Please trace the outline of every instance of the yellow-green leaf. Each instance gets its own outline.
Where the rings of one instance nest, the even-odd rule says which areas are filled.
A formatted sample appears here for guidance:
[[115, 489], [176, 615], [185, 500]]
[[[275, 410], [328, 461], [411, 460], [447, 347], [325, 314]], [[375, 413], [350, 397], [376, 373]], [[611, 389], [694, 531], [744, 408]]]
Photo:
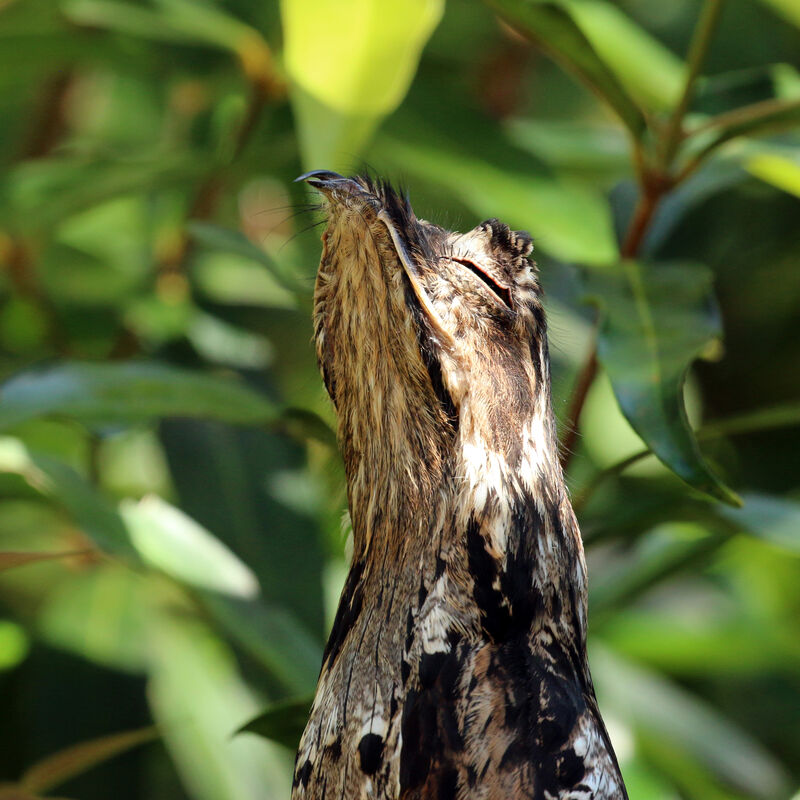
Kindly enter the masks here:
[[309, 167], [344, 168], [343, 162], [356, 157], [382, 117], [395, 109], [406, 94], [416, 69], [422, 49], [439, 21], [444, 9], [444, 0], [356, 0], [343, 4], [337, 0], [283, 0], [281, 7], [285, 46], [284, 55], [285, 67], [292, 83], [292, 101], [296, 115], [304, 162]]

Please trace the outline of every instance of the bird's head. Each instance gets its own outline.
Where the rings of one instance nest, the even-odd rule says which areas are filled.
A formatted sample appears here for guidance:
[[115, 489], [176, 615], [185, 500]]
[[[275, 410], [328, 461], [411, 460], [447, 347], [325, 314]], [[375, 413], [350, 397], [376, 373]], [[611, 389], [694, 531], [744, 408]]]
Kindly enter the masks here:
[[385, 184], [362, 177], [346, 178], [331, 172], [317, 171], [301, 177], [324, 195], [328, 219], [315, 293], [314, 321], [318, 357], [329, 394], [337, 408], [343, 453], [351, 482], [359, 465], [388, 473], [401, 470], [400, 481], [429, 490], [458, 443], [478, 443], [499, 454], [510, 467], [519, 456], [521, 431], [535, 418], [550, 417], [544, 318], [530, 236], [492, 219], [465, 233], [451, 232], [416, 217], [407, 200]]

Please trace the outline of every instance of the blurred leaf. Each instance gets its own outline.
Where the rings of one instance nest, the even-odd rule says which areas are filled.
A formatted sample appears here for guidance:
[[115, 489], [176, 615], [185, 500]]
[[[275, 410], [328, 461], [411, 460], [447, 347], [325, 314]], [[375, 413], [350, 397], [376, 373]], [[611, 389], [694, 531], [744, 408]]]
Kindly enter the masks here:
[[20, 780], [21, 786], [27, 791], [36, 793], [49, 791], [53, 787], [59, 785], [105, 761], [142, 744], [159, 738], [158, 729], [151, 727], [109, 735], [74, 745], [43, 759], [27, 769]]
[[342, 161], [356, 156], [383, 116], [394, 110], [405, 95], [415, 72], [422, 49], [441, 18], [444, 8], [444, 0], [356, 0], [344, 14], [337, 0], [282, 0], [281, 9], [284, 37], [284, 58], [286, 69], [293, 83], [292, 101], [298, 122], [300, 146], [306, 168], [342, 168]]
[[657, 40], [652, 37], [615, 5], [604, 0], [566, 0], [565, 5], [602, 60], [613, 70], [617, 77], [638, 103], [646, 107], [658, 110], [669, 110], [679, 101], [685, 78], [685, 67], [681, 60]]
[[301, 737], [307, 723], [314, 695], [304, 698], [285, 701], [272, 705], [241, 728], [238, 733], [253, 733], [265, 738], [278, 742], [292, 751], [296, 752]]
[[162, 154], [156, 159], [123, 160], [105, 161], [98, 159], [51, 157], [24, 162], [14, 167], [0, 188], [0, 211], [3, 215], [4, 223], [13, 229], [38, 233], [73, 215], [113, 198], [185, 184], [204, 175], [210, 168], [207, 157], [184, 151], [175, 155]]
[[323, 560], [320, 533], [314, 516], [299, 513], [271, 494], [269, 486], [272, 474], [288, 469], [302, 469], [305, 465], [305, 452], [288, 438], [252, 429], [234, 428], [216, 423], [172, 420], [161, 424], [161, 436], [182, 509], [209, 530], [213, 530], [257, 575], [264, 604], [293, 612], [313, 634], [321, 636], [323, 619], [321, 575]]
[[291, 611], [276, 604], [267, 605], [259, 600], [247, 602], [217, 595], [203, 594], [200, 599], [209, 615], [228, 638], [249, 655], [290, 693], [303, 693], [311, 691], [316, 684], [322, 659], [322, 646], [318, 638], [311, 634], [304, 623]]
[[741, 107], [713, 118], [689, 132], [690, 140], [696, 140], [699, 151], [693, 158], [698, 161], [721, 145], [735, 138], [746, 136], [758, 136], [777, 131], [800, 127], [800, 98], [795, 97], [787, 99], [771, 99]]
[[289, 274], [264, 250], [254, 244], [240, 232], [224, 228], [205, 222], [192, 221], [186, 226], [191, 237], [198, 243], [207, 248], [236, 254], [252, 261], [265, 268], [268, 273], [285, 289], [293, 293], [303, 292], [304, 288], [294, 277]]
[[277, 800], [290, 796], [291, 762], [278, 747], [256, 737], [231, 737], [264, 704], [242, 680], [231, 652], [202, 625], [194, 621], [162, 616], [153, 620], [149, 696], [153, 712], [162, 730], [163, 737], [189, 795], [196, 800]]
[[24, 629], [19, 625], [8, 620], [0, 619], [0, 672], [14, 668], [24, 660], [29, 650], [29, 641]]
[[656, 531], [650, 533], [646, 540], [638, 545], [632, 557], [627, 558], [619, 568], [608, 571], [601, 581], [595, 581], [590, 593], [590, 606], [593, 624], [599, 625], [608, 620], [612, 612], [631, 603], [635, 599], [663, 581], [681, 572], [703, 563], [730, 538], [731, 534], [721, 532], [684, 538], [665, 535], [667, 531]]
[[598, 342], [598, 357], [608, 374], [621, 409], [632, 426], [663, 463], [689, 484], [713, 497], [738, 506], [737, 496], [721, 482], [704, 461], [686, 417], [683, 396], [685, 375], [692, 361], [703, 353], [721, 334], [719, 314], [711, 289], [711, 275], [705, 268], [691, 264], [663, 264], [649, 265], [628, 261], [623, 263], [617, 276], [604, 275], [602, 283], [596, 276], [588, 279], [588, 297], [600, 306], [602, 319]]
[[113, 506], [74, 470], [61, 462], [43, 455], [29, 451], [21, 441], [8, 437], [0, 437], [0, 471], [21, 475], [32, 488], [61, 505], [66, 509], [85, 533], [101, 548], [107, 552], [132, 558], [138, 564], [138, 556], [131, 544], [124, 523]]
[[789, 789], [788, 777], [783, 768], [758, 742], [707, 704], [661, 676], [630, 664], [595, 643], [590, 646], [593, 675], [602, 706], [614, 715], [627, 720], [644, 733], [677, 748], [708, 766], [724, 781], [757, 798], [770, 798], [786, 796]]
[[288, 408], [282, 414], [279, 421], [279, 427], [297, 439], [306, 439], [318, 441], [335, 452], [339, 451], [336, 433], [319, 415], [307, 409], [295, 408]]
[[216, 4], [189, 0], [156, 0], [151, 7], [112, 0], [68, 0], [64, 7], [67, 16], [72, 22], [97, 28], [106, 28], [117, 32], [165, 42], [204, 44], [231, 51], [237, 55], [246, 74], [252, 79], [266, 86], [270, 85], [276, 80], [269, 47], [259, 32], [226, 12]]
[[533, 233], [538, 247], [560, 259], [596, 266], [604, 266], [617, 262], [618, 252], [608, 206], [598, 194], [576, 183], [522, 170], [507, 171], [462, 151], [457, 142], [444, 148], [429, 144], [423, 139], [413, 140], [382, 137], [381, 155], [383, 160], [397, 165], [398, 169], [444, 186], [476, 213], [487, 217], [495, 215], [513, 227], [529, 230]]
[[607, 102], [629, 129], [634, 138], [640, 138], [646, 127], [642, 112], [628, 94], [614, 74], [600, 57], [574, 17], [570, 6], [559, 2], [543, 0], [487, 0], [489, 6], [496, 10], [507, 22], [535, 41], [568, 69], [574, 72], [592, 89]]
[[88, 424], [130, 423], [166, 416], [209, 417], [244, 424], [258, 424], [274, 421], [276, 411], [267, 399], [233, 380], [182, 370], [158, 363], [132, 361], [108, 363], [66, 363], [14, 376], [0, 387], [0, 429], [7, 428], [34, 417], [56, 414], [76, 418]]
[[0, 572], [17, 567], [46, 560], [54, 560], [82, 555], [93, 551], [85, 550], [79, 550], [77, 551], [68, 551], [52, 553], [44, 552], [7, 552], [0, 551]]
[[35, 630], [38, 638], [47, 645], [71, 652], [86, 660], [107, 668], [130, 674], [142, 674], [147, 666], [146, 620], [167, 588], [125, 566], [114, 563], [101, 563], [62, 576], [55, 585], [51, 585], [37, 608]]
[[788, 21], [799, 27], [800, 27], [800, 2], [797, 0], [760, 0], [763, 4], [771, 8]]
[[130, 539], [144, 561], [188, 585], [236, 597], [251, 598], [259, 593], [258, 580], [250, 569], [217, 538], [180, 510], [155, 495], [150, 495], [137, 502], [125, 499], [121, 505], [121, 515], [127, 527]]
[[790, 552], [795, 555], [800, 555], [800, 503], [794, 500], [760, 494], [746, 493], [741, 497], [745, 504], [740, 508], [719, 507], [715, 512], [740, 531], [745, 532]]
[[800, 152], [783, 153], [775, 151], [767, 151], [746, 157], [744, 164], [747, 171], [756, 177], [790, 194], [800, 197]]

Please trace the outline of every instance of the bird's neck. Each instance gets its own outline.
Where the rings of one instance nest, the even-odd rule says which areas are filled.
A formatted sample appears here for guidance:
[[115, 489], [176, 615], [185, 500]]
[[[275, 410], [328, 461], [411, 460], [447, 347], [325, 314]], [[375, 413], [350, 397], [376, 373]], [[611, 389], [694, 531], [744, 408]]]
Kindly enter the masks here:
[[[582, 641], [585, 636], [585, 568], [581, 539], [565, 489], [558, 454], [554, 423], [547, 397], [533, 415], [512, 427], [515, 433], [502, 447], [483, 429], [484, 416], [461, 409], [460, 424], [448, 457], [440, 460], [437, 475], [401, 475], [394, 472], [414, 459], [384, 460], [380, 470], [365, 460], [356, 478], [358, 486], [369, 487], [350, 508], [355, 531], [369, 531], [369, 537], [356, 535], [355, 561], [366, 565], [365, 573], [376, 575], [380, 583], [408, 585], [410, 598], [421, 584], [427, 593], [445, 573], [449, 594], [475, 609], [485, 633], [496, 639], [523, 633], [545, 619]], [[397, 495], [399, 485], [405, 486], [403, 497]]]

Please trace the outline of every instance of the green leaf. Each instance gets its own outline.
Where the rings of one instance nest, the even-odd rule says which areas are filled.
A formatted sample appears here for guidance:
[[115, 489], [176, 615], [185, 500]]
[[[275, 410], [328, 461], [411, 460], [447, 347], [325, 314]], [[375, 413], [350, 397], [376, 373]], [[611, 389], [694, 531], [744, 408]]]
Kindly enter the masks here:
[[637, 103], [647, 108], [664, 111], [673, 108], [679, 100], [685, 81], [685, 66], [680, 59], [633, 21], [615, 5], [604, 0], [566, 0], [565, 5], [600, 57], [612, 70]]
[[282, 0], [281, 9], [284, 37], [284, 63], [292, 82], [292, 101], [297, 120], [303, 162], [309, 168], [341, 168], [359, 153], [382, 117], [396, 109], [410, 86], [422, 49], [441, 18], [444, 8], [444, 0], [354, 0], [344, 13], [338, 0]]
[[275, 741], [295, 752], [307, 722], [313, 700], [313, 696], [289, 700], [274, 704], [241, 728], [238, 733], [253, 733], [267, 739]]
[[745, 157], [744, 163], [745, 169], [754, 176], [775, 187], [800, 198], [800, 153], [796, 151], [782, 152], [775, 149], [771, 149]]
[[757, 538], [779, 547], [795, 555], [800, 555], [800, 503], [794, 500], [754, 493], [746, 493], [741, 497], [744, 503], [741, 508], [732, 508], [720, 507], [716, 513], [741, 532], [749, 533]]
[[646, 126], [643, 114], [611, 69], [601, 58], [577, 22], [569, 6], [559, 2], [550, 2], [546, 0], [487, 0], [488, 5], [497, 11], [508, 23], [533, 40], [571, 71], [575, 73], [614, 110], [636, 139], [641, 138]]
[[754, 797], [765, 798], [788, 796], [788, 776], [783, 768], [755, 739], [701, 700], [658, 674], [633, 665], [616, 656], [596, 643], [590, 644], [590, 660], [601, 708], [632, 726], [640, 735], [652, 737], [697, 759], [727, 783]]
[[205, 626], [194, 620], [162, 615], [153, 620], [148, 695], [154, 716], [162, 728], [163, 738], [190, 797], [199, 800], [281, 800], [289, 796], [291, 785], [291, 759], [279, 746], [254, 737], [235, 737], [231, 735], [263, 707], [264, 700], [258, 697], [240, 675], [233, 653]]
[[723, 484], [703, 459], [686, 415], [683, 397], [685, 375], [692, 361], [717, 344], [721, 333], [719, 315], [712, 292], [710, 272], [697, 264], [646, 264], [629, 261], [622, 263], [618, 274], [589, 277], [588, 297], [600, 307], [602, 318], [598, 341], [598, 358], [609, 376], [620, 408], [631, 425], [662, 462], [686, 482], [706, 494], [734, 505], [741, 504], [735, 494]]
[[761, 0], [762, 3], [773, 10], [789, 22], [800, 28], [800, 0]]
[[594, 583], [590, 593], [590, 607], [593, 624], [597, 626], [607, 621], [614, 611], [631, 603], [637, 598], [662, 582], [707, 560], [709, 556], [729, 540], [732, 534], [723, 532], [687, 537], [677, 537], [666, 531], [655, 530], [640, 543], [632, 556], [626, 559], [620, 568], [608, 572], [601, 580]]
[[0, 429], [8, 428], [28, 419], [49, 415], [63, 415], [90, 424], [133, 423], [160, 417], [178, 416], [215, 418], [241, 424], [261, 424], [274, 421], [276, 415], [272, 404], [265, 398], [243, 385], [232, 380], [170, 367], [162, 364], [147, 362], [86, 363], [72, 362], [17, 375], [0, 386]]
[[419, 139], [381, 137], [380, 159], [424, 181], [430, 181], [445, 187], [481, 217], [498, 217], [513, 227], [532, 231], [538, 248], [564, 261], [574, 261], [593, 266], [606, 266], [616, 262], [618, 254], [609, 207], [600, 195], [574, 182], [559, 179], [544, 172], [503, 169], [464, 150], [456, 143], [441, 146]]
[[131, 541], [145, 562], [188, 585], [236, 597], [251, 598], [259, 593], [258, 580], [250, 569], [224, 544], [183, 512], [155, 495], [150, 495], [137, 502], [125, 499], [120, 507]]
[[85, 533], [104, 551], [130, 558], [136, 563], [140, 563], [137, 552], [131, 543], [125, 526], [115, 508], [74, 470], [61, 462], [42, 454], [31, 452], [20, 440], [9, 437], [0, 437], [0, 472], [19, 474], [34, 489], [65, 508]]
[[281, 287], [294, 294], [307, 291], [292, 275], [287, 273], [266, 251], [257, 246], [240, 232], [203, 222], [194, 221], [187, 224], [187, 230], [193, 240], [206, 248], [235, 254], [261, 265], [278, 283]]
[[21, 787], [27, 791], [36, 793], [49, 791], [53, 787], [62, 783], [116, 756], [142, 744], [160, 738], [157, 728], [150, 726], [140, 729], [118, 733], [79, 743], [46, 757], [26, 770], [20, 781]]

